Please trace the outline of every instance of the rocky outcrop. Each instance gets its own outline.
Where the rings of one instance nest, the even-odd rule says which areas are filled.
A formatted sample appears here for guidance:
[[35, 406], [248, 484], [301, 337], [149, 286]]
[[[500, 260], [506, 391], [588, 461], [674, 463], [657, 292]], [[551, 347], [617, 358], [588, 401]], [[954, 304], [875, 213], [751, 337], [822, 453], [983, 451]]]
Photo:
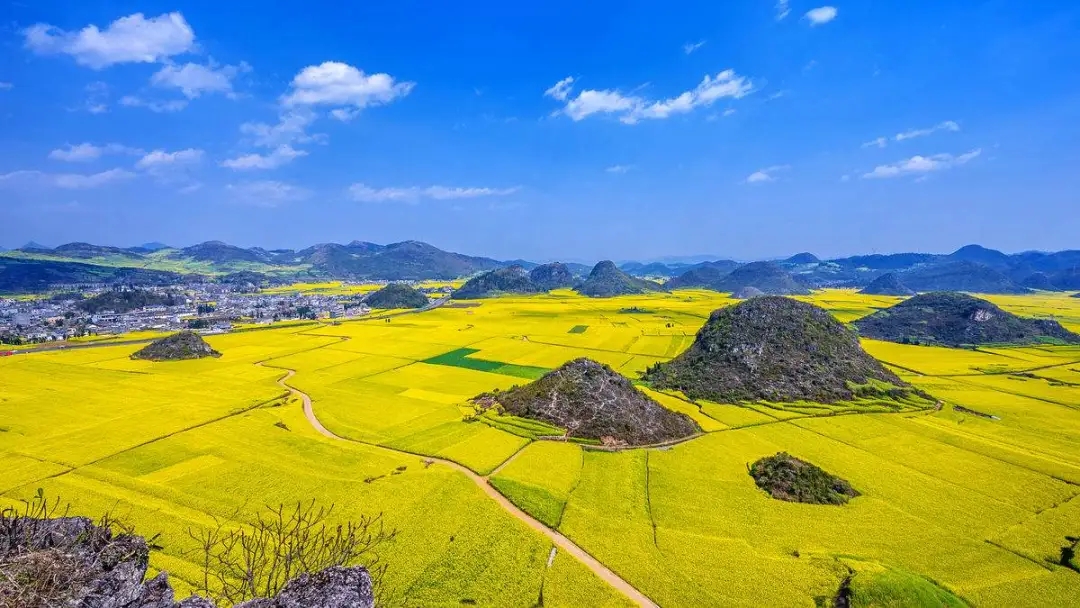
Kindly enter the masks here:
[[154, 361], [165, 361], [198, 359], [208, 357], [220, 357], [221, 353], [211, 348], [202, 337], [192, 331], [183, 331], [155, 341], [131, 355], [131, 359], [138, 359]]
[[[166, 573], [162, 572], [150, 580], [144, 581], [149, 561], [149, 548], [144, 537], [130, 534], [114, 535], [109, 528], [96, 526], [88, 518], [74, 517], [43, 519], [4, 516], [0, 521], [0, 606], [16, 606], [30, 608], [217, 608], [213, 602], [195, 595], [177, 602]], [[333, 567], [313, 574], [304, 574], [288, 582], [275, 598], [251, 600], [240, 604], [235, 608], [372, 608], [375, 604], [371, 578], [364, 567]]]

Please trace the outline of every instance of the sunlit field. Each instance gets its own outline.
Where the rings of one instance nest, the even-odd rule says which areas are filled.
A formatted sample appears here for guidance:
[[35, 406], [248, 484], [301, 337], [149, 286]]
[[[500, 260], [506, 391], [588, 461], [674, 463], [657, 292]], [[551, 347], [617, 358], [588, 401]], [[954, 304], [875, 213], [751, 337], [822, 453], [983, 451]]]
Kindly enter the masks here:
[[[118, 345], [0, 357], [0, 500], [11, 502], [42, 489], [84, 515], [111, 511], [147, 535], [162, 533], [150, 565], [168, 571], [181, 593], [200, 576], [188, 531], [244, 516], [266, 505], [318, 499], [342, 519], [381, 512], [400, 535], [382, 550], [390, 596], [407, 605], [432, 605], [545, 606], [622, 606], [630, 603], [569, 554], [551, 556], [552, 542], [502, 509], [464, 474], [426, 457], [450, 460], [473, 470], [521, 509], [563, 534], [661, 606], [810, 606], [830, 600], [851, 570], [897, 569], [933, 581], [976, 606], [1080, 606], [1080, 574], [1057, 564], [1068, 538], [1080, 535], [1080, 348], [1051, 346], [964, 350], [864, 341], [866, 350], [941, 402], [926, 408], [823, 407], [817, 404], [695, 404], [675, 393], [650, 393], [665, 406], [692, 416], [705, 433], [675, 446], [610, 452], [541, 438], [547, 431], [518, 421], [473, 419], [466, 400], [480, 393], [522, 384], [576, 357], [590, 357], [631, 378], [686, 349], [712, 310], [735, 302], [720, 293], [687, 291], [593, 300], [562, 290], [545, 296], [497, 298], [386, 319], [313, 324], [207, 337], [222, 358], [160, 364], [128, 359], [140, 345]], [[777, 502], [757, 488], [747, 471], [748, 463], [783, 450], [848, 480], [862, 494], [842, 507]], [[1053, 317], [1080, 331], [1080, 300], [1061, 293], [989, 298], [1019, 315]], [[801, 299], [826, 307], [846, 323], [900, 300], [827, 289]], [[288, 384], [310, 395], [321, 424], [349, 443], [322, 437], [305, 420], [300, 401], [276, 383], [289, 370], [296, 370]], [[361, 288], [327, 284], [288, 288], [314, 294]]]

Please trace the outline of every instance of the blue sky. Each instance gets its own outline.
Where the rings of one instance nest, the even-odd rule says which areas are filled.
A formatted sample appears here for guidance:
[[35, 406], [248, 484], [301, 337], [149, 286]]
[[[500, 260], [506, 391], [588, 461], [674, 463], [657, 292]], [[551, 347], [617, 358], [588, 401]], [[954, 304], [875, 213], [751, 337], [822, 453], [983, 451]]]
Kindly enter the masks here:
[[509, 259], [636, 259], [699, 254], [751, 259], [811, 251], [823, 256], [899, 251], [948, 251], [971, 241], [1006, 250], [1080, 248], [1080, 9], [1070, 3], [797, 1], [684, 2], [667, 8], [652, 2], [435, 3], [431, 2], [41, 2], [4, 2], [0, 18], [0, 246], [16, 247], [31, 239], [51, 245], [77, 240], [122, 246], [157, 240], [179, 246], [216, 238], [245, 246], [302, 247], [318, 242], [425, 240], [446, 249]]

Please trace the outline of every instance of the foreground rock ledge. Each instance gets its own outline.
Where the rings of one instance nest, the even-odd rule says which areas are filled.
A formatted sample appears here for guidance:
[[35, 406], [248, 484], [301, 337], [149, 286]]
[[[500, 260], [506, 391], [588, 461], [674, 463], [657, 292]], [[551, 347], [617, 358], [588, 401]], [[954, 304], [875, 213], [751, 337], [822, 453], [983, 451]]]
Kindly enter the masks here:
[[[141, 536], [124, 534], [114, 535], [107, 529], [96, 526], [88, 518], [51, 519], [5, 518], [0, 526], [0, 606], [39, 606], [81, 608], [218, 608], [214, 603], [204, 598], [193, 596], [177, 602], [165, 571], [144, 583], [149, 557], [149, 547]], [[290, 580], [276, 597], [250, 600], [235, 608], [372, 608], [375, 604], [370, 574], [364, 567], [332, 567], [313, 574], [304, 574]], [[27, 594], [30, 584], [35, 586], [34, 595]]]

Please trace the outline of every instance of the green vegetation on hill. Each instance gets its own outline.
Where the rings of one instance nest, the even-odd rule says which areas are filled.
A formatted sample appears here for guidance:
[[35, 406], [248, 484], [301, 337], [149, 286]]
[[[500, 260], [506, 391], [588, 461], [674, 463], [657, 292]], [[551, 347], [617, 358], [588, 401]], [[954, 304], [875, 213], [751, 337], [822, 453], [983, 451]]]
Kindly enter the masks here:
[[908, 296], [915, 295], [916, 292], [903, 284], [897, 274], [891, 272], [882, 275], [873, 281], [858, 293], [862, 294], [873, 295], [903, 296]]
[[847, 481], [832, 475], [816, 466], [782, 452], [775, 455], [762, 458], [752, 464], [749, 471], [758, 487], [770, 494], [774, 498], [791, 502], [827, 505], [838, 505], [846, 503], [850, 499], [860, 495]]
[[110, 283], [136, 285], [168, 285], [180, 282], [183, 277], [176, 273], [142, 269], [113, 267], [76, 262], [66, 262], [10, 257], [6, 254], [0, 255], [0, 293], [26, 293], [43, 292], [58, 286], [85, 283]]
[[519, 265], [494, 270], [469, 279], [462, 287], [454, 291], [452, 295], [453, 299], [473, 299], [490, 297], [505, 294], [529, 294], [543, 292], [530, 278], [529, 274]]
[[1027, 293], [1027, 289], [1016, 284], [1007, 276], [997, 269], [971, 261], [957, 261], [918, 267], [901, 273], [899, 278], [904, 285], [918, 292], [947, 291], [961, 291], [965, 292], [998, 294]]
[[854, 322], [862, 336], [895, 342], [954, 346], [988, 344], [1031, 344], [1043, 342], [1080, 343], [1080, 336], [1067, 330], [1056, 321], [1047, 319], [1025, 319], [1008, 312], [985, 300], [961, 293], [939, 292], [918, 295], [887, 309], [878, 311]]
[[847, 601], [843, 605], [849, 608], [901, 608], [905, 607], [918, 608], [967, 608], [969, 604], [954, 594], [921, 576], [901, 570], [882, 567], [868, 566], [852, 575], [841, 592], [842, 601]]
[[427, 296], [409, 285], [401, 283], [391, 283], [367, 296], [364, 301], [372, 308], [385, 309], [410, 309], [421, 308], [429, 304], [429, 300]]
[[603, 441], [626, 445], [648, 445], [690, 436], [700, 431], [697, 426], [687, 415], [668, 410], [636, 388], [629, 380], [605, 365], [583, 357], [569, 362], [527, 385], [480, 395], [472, 400], [482, 411], [496, 406], [501, 412], [565, 428], [568, 437]]
[[657, 388], [679, 390], [691, 398], [727, 403], [747, 401], [789, 402], [802, 401], [829, 403], [867, 397], [903, 401], [917, 395], [913, 389], [863, 350], [856, 334], [819, 307], [785, 297], [761, 296], [714, 311], [699, 332], [690, 348], [669, 362], [656, 364], [646, 371], [643, 378]]
[[712, 289], [738, 266], [735, 262], [722, 261], [718, 262], [705, 262], [666, 282], [665, 287], [669, 289], [694, 288], [707, 288]]
[[175, 306], [181, 302], [176, 296], [138, 289], [118, 290], [107, 291], [85, 300], [80, 301], [77, 307], [89, 313], [94, 314], [104, 311], [111, 311], [117, 313], [124, 313], [151, 306]]
[[591, 297], [610, 297], [620, 295], [640, 294], [655, 291], [663, 291], [663, 287], [653, 282], [631, 276], [621, 270], [612, 261], [602, 261], [595, 265], [587, 278], [574, 288], [581, 294]]
[[221, 357], [220, 353], [210, 347], [201, 336], [192, 331], [186, 330], [157, 340], [131, 355], [131, 359], [138, 359], [154, 361], [170, 361], [196, 359], [208, 357]]
[[554, 289], [567, 288], [572, 287], [574, 283], [574, 277], [567, 265], [557, 262], [545, 264], [533, 268], [529, 273], [529, 278], [540, 290], [549, 291]]
[[724, 292], [734, 292], [747, 287], [753, 287], [769, 295], [810, 294], [809, 290], [794, 279], [791, 274], [774, 262], [753, 262], [737, 268], [721, 280], [712, 284], [711, 288]]

